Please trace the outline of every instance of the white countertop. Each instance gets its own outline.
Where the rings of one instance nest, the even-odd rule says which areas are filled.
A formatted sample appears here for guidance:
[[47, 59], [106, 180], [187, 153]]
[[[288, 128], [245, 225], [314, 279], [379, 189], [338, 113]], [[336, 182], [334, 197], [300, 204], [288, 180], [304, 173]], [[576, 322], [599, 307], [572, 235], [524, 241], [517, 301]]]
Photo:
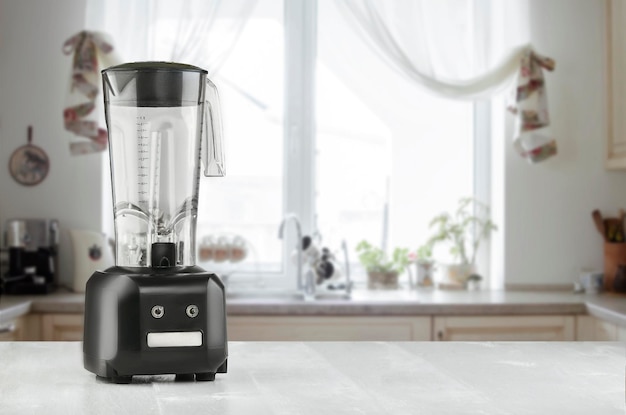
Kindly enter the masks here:
[[115, 385], [98, 380], [82, 366], [81, 343], [42, 342], [0, 343], [0, 413], [93, 414], [255, 414], [471, 414], [605, 414], [624, 414], [625, 348], [619, 343], [373, 343], [295, 343], [229, 343], [229, 373], [217, 376], [214, 382], [174, 382], [173, 376], [136, 377], [131, 385]]

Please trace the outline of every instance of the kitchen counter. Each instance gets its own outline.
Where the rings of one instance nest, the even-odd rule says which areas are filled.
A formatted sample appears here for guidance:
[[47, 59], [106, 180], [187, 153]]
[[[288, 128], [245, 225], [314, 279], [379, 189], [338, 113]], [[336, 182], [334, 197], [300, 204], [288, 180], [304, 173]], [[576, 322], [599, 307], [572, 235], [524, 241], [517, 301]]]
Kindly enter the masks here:
[[502, 414], [624, 414], [624, 345], [617, 343], [387, 343], [383, 342], [337, 343], [316, 342], [312, 343], [234, 342], [229, 344], [229, 373], [217, 376], [215, 382], [178, 382], [171, 376], [135, 377], [131, 385], [115, 385], [97, 379], [82, 367], [81, 343], [37, 342], [0, 343], [0, 413], [93, 414], [257, 414], [450, 414], [473, 413]]
[[586, 313], [584, 296], [565, 293], [487, 291], [444, 291], [438, 290], [416, 291], [371, 291], [363, 290], [353, 292], [351, 300], [333, 299], [326, 299], [309, 302], [298, 300], [280, 300], [276, 298], [237, 298], [227, 302], [228, 312], [234, 315], [365, 315], [371, 316], [388, 315], [400, 316], [433, 315], [519, 315], [582, 314]]
[[[626, 327], [626, 296], [615, 294], [586, 295], [564, 292], [466, 291], [415, 291], [381, 292], [363, 290], [354, 292], [352, 299], [324, 299], [309, 302], [289, 297], [265, 296], [227, 298], [227, 310], [229, 315], [361, 315], [365, 316], [404, 315], [563, 315], [589, 314], [621, 326]], [[45, 296], [0, 296], [0, 323], [9, 321], [28, 312], [41, 313], [84, 313], [84, 294], [61, 292]]]

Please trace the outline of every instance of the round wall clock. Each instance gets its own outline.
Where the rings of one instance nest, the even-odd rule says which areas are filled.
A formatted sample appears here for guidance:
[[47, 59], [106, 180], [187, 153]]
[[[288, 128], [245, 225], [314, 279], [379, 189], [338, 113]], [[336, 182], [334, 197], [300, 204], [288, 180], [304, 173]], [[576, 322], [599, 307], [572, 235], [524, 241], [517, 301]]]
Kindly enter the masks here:
[[33, 186], [42, 182], [48, 174], [50, 166], [49, 158], [45, 152], [39, 147], [32, 144], [32, 126], [28, 126], [28, 143], [16, 149], [12, 154], [9, 161], [9, 171], [14, 180], [23, 185], [28, 186]]

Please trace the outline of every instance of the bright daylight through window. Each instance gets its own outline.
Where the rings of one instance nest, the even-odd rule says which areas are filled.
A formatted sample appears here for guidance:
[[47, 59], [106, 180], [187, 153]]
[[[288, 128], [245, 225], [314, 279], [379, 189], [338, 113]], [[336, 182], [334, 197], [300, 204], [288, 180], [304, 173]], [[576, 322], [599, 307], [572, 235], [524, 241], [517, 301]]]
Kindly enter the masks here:
[[[350, 25], [335, 1], [317, 1], [315, 13], [294, 13], [279, 0], [258, 0], [226, 58], [210, 75], [219, 89], [222, 102], [226, 147], [227, 175], [221, 179], [203, 180], [201, 184], [197, 235], [199, 264], [226, 276], [230, 284], [294, 282], [286, 274], [294, 270], [290, 254], [296, 241], [292, 226], [288, 227], [289, 238], [282, 240], [278, 237], [279, 226], [286, 214], [294, 213], [302, 220], [304, 233], [313, 235], [320, 247], [328, 247], [343, 262], [342, 243], [347, 246], [352, 276], [358, 280], [366, 274], [357, 261], [355, 247], [362, 239], [391, 251], [397, 245], [414, 250], [430, 236], [428, 224], [435, 215], [456, 205], [459, 198], [474, 195], [474, 103], [439, 98], [399, 73]], [[309, 104], [316, 123], [299, 125], [287, 133], [285, 125], [299, 109], [284, 102], [296, 86], [287, 75], [303, 71], [302, 82], [310, 86]], [[462, 49], [473, 50], [474, 10], [464, 1], [446, 23], [454, 27], [455, 36], [462, 33]], [[163, 14], [154, 24], [160, 37], [152, 46], [159, 57], [159, 39], [165, 39], [178, 23]], [[234, 14], [213, 19], [215, 25], [226, 25], [241, 17]], [[312, 149], [306, 154], [299, 154], [294, 148]], [[297, 37], [293, 31], [314, 29]], [[297, 43], [308, 36], [314, 41]], [[456, 38], [442, 40], [453, 43]]]

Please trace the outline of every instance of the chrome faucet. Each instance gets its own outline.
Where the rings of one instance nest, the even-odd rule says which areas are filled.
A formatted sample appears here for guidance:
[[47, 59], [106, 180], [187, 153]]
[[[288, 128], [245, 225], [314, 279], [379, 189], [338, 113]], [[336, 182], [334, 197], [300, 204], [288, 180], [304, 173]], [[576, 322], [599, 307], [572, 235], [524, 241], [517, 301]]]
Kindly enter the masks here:
[[304, 287], [302, 275], [302, 264], [303, 260], [302, 256], [302, 232], [300, 222], [295, 214], [289, 213], [291, 214], [287, 214], [280, 224], [278, 236], [281, 239], [283, 239], [285, 224], [290, 221], [293, 221], [295, 226], [297, 239], [296, 250], [297, 248], [297, 287], [299, 291], [303, 291]]
[[341, 244], [341, 248], [343, 252], [344, 258], [346, 277], [346, 294], [348, 298], [351, 296], [352, 286], [353, 285], [351, 280], [350, 267], [348, 249], [346, 240], [344, 239]]

